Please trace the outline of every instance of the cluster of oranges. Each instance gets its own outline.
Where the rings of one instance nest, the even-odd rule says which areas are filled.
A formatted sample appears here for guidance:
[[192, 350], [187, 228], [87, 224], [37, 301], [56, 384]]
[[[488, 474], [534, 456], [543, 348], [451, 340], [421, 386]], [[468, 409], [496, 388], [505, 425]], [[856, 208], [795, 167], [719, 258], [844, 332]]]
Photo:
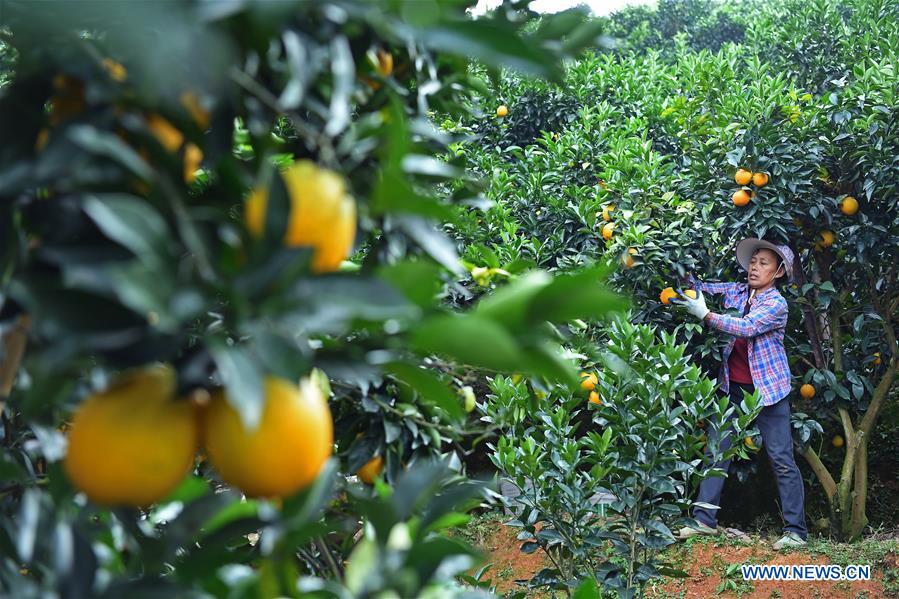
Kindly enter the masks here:
[[732, 198], [734, 205], [741, 207], [747, 205], [752, 197], [756, 197], [757, 192], [748, 187], [750, 183], [757, 188], [765, 187], [769, 180], [769, 175], [764, 172], [752, 172], [746, 169], [741, 168], [737, 170], [734, 178], [736, 183], [741, 186], [733, 195]]
[[598, 393], [595, 388], [598, 384], [598, 378], [596, 373], [580, 372], [581, 380], [581, 388], [589, 392], [588, 402], [597, 405], [601, 405], [601, 401]]
[[[676, 298], [679, 294], [671, 287], [665, 287], [660, 294], [660, 300], [663, 305], [670, 305], [670, 300]], [[692, 299], [697, 299], [697, 293], [692, 289], [688, 289], [684, 291], [684, 294]]]
[[[816, 238], [814, 247], [818, 251], [831, 247], [835, 240], [835, 233], [829, 230], [822, 230]], [[859, 208], [859, 203], [853, 196], [847, 195], [840, 201], [839, 206], [841, 212], [847, 216], [852, 216], [856, 214]]]
[[[605, 205], [601, 211], [596, 213], [597, 219], [601, 218], [604, 223], [601, 229], [601, 235], [604, 240], [610, 241], [614, 234], [615, 223], [612, 220], [612, 214], [616, 209], [615, 204], [610, 203]], [[633, 268], [636, 264], [634, 257], [639, 253], [635, 247], [629, 247], [620, 257], [621, 265], [628, 269]], [[606, 184], [600, 179], [600, 185], [605, 188]]]
[[78, 408], [68, 429], [68, 450], [63, 467], [72, 483], [94, 502], [105, 505], [147, 506], [164, 498], [173, 491], [189, 472], [201, 448], [224, 481], [240, 489], [248, 496], [275, 498], [289, 496], [313, 482], [332, 453], [333, 425], [321, 372], [305, 378], [297, 384], [274, 376], [264, 378], [264, 405], [258, 425], [249, 429], [220, 389], [211, 393], [199, 391], [188, 397], [177, 397], [175, 371], [168, 364], [144, 368], [121, 377], [108, 389], [90, 396]]
[[[176, 378], [173, 368], [162, 365], [141, 369], [118, 379], [112, 387], [89, 397], [76, 411], [69, 429], [69, 449], [64, 468], [75, 486], [98, 504], [145, 506], [163, 499], [184, 479], [201, 447], [224, 481], [255, 497], [286, 497], [311, 483], [332, 453], [333, 426], [327, 402], [327, 380], [321, 372], [296, 384], [273, 376], [264, 379], [264, 405], [258, 426], [248, 429], [222, 391], [196, 393], [190, 398], [176, 397]], [[291, 204], [283, 244], [312, 248], [312, 270], [320, 273], [336, 270], [352, 249], [356, 226], [356, 204], [346, 192], [343, 180], [335, 173], [302, 159], [282, 173]], [[256, 188], [247, 201], [244, 214], [247, 228], [255, 237], [264, 234], [268, 194], [265, 188]], [[384, 458], [374, 457], [357, 473], [364, 482], [371, 482], [383, 470]]]
[[[35, 142], [35, 150], [39, 152], [46, 146], [55, 128], [67, 121], [76, 117], [84, 111], [87, 106], [84, 82], [77, 78], [63, 73], [55, 77], [53, 81], [54, 94], [49, 101], [48, 127], [41, 129]], [[186, 140], [184, 134], [167, 119], [155, 112], [149, 112], [144, 115], [146, 128], [167, 152], [181, 156], [183, 167], [183, 177], [186, 183], [193, 183], [203, 158], [203, 152], [197, 145]], [[211, 118], [209, 112], [195, 92], [187, 90], [180, 95], [181, 108], [186, 111], [201, 129], [207, 129]], [[102, 63], [110, 78], [119, 83], [124, 83], [127, 79], [127, 71], [123, 65], [106, 57]], [[138, 148], [141, 155], [147, 160], [147, 154], [145, 148]], [[125, 133], [120, 133], [121, 137], [126, 138]]]

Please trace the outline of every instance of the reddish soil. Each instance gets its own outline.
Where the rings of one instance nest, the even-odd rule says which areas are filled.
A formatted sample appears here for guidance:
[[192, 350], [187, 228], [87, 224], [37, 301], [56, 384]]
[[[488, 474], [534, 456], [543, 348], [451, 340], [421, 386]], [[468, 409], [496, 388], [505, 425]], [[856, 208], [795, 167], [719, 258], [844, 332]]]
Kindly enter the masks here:
[[[780, 553], [773, 550], [766, 544], [757, 544], [753, 546], [733, 546], [728, 544], [696, 543], [688, 550], [681, 566], [691, 576], [683, 580], [668, 579], [665, 583], [648, 590], [647, 597], [663, 597], [674, 596], [686, 599], [705, 599], [719, 595], [718, 588], [721, 583], [723, 570], [730, 564], [794, 565], [801, 564], [827, 564], [832, 563], [827, 557], [798, 551], [787, 553]], [[878, 599], [886, 596], [883, 587], [883, 570], [876, 564], [872, 564], [872, 579], [868, 581], [822, 581], [818, 582], [796, 581], [760, 581], [744, 582], [739, 572], [730, 578], [739, 585], [737, 590], [719, 594], [723, 596], [763, 599], [774, 597], [783, 597], [791, 599], [834, 599], [857, 598]]]
[[[769, 565], [826, 564], [832, 563], [826, 556], [800, 551], [780, 553], [770, 549], [769, 540], [754, 538], [756, 544], [751, 546], [738, 546], [728, 542], [705, 540], [687, 545], [678, 544], [668, 551], [667, 558], [672, 564], [687, 572], [690, 577], [683, 579], [666, 578], [647, 588], [646, 597], [653, 598], [707, 599], [718, 596], [768, 599], [774, 597], [794, 599], [879, 599], [888, 596], [884, 588], [884, 578], [888, 570], [895, 581], [899, 576], [899, 552], [888, 554], [883, 564], [871, 564], [872, 580], [830, 582], [756, 581], [744, 582], [739, 571], [729, 577], [738, 588], [721, 593], [718, 590], [727, 565], [748, 563]], [[515, 538], [519, 530], [496, 523], [481, 545], [486, 561], [493, 564], [486, 577], [493, 580], [499, 593], [523, 589], [514, 581], [529, 579], [540, 570], [552, 565], [541, 550], [529, 555], [520, 551], [521, 542]], [[543, 596], [539, 593], [530, 596]]]
[[485, 577], [492, 578], [496, 585], [498, 593], [503, 593], [524, 588], [516, 584], [515, 580], [528, 580], [542, 569], [551, 565], [545, 553], [539, 550], [531, 554], [526, 554], [520, 551], [521, 542], [516, 538], [520, 529], [506, 526], [499, 522], [486, 540], [482, 549], [485, 553], [486, 563], [493, 564]]

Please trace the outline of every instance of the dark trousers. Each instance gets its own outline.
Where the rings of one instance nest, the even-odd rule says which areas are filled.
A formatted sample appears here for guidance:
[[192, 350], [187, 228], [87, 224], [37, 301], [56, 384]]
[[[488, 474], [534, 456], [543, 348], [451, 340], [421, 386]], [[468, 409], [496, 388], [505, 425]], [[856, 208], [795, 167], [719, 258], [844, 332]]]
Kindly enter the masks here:
[[[804, 491], [802, 477], [795, 461], [791, 433], [789, 401], [785, 398], [775, 404], [763, 407], [756, 421], [756, 425], [762, 436], [763, 444], [775, 475], [780, 497], [784, 523], [784, 532], [794, 532], [806, 540], [807, 534], [804, 510]], [[698, 501], [718, 506], [726, 478], [720, 477], [711, 477], [701, 480]], [[696, 506], [693, 511], [693, 518], [713, 528], [717, 526], [716, 509], [703, 508]], [[753, 390], [753, 386], [731, 382], [729, 395], [731, 404], [739, 405], [743, 398], [743, 390], [750, 394]], [[730, 459], [716, 463], [716, 467], [727, 473], [730, 465]], [[720, 445], [722, 451], [730, 447], [733, 441], [732, 436], [727, 436]], [[706, 434], [715, 435], [715, 431], [709, 430]]]

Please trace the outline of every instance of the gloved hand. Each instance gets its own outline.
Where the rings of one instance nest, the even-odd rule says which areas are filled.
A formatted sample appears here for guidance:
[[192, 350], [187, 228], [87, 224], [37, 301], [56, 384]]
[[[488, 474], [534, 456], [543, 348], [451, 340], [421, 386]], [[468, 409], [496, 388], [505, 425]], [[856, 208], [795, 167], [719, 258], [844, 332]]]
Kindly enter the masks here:
[[686, 295], [678, 288], [679, 297], [671, 299], [670, 302], [684, 307], [686, 311], [698, 318], [700, 320], [704, 320], [705, 316], [711, 311], [707, 308], [704, 296], [701, 291], [698, 291], [696, 299], [693, 299]]

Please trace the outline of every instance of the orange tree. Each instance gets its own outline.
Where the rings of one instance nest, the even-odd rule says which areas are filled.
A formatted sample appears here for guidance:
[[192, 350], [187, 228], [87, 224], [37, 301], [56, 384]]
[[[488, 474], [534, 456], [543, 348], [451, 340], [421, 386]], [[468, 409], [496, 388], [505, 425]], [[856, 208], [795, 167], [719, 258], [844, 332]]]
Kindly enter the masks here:
[[[493, 73], [503, 64], [549, 79], [559, 79], [561, 59], [592, 43], [599, 28], [577, 10], [523, 29], [530, 16], [521, 3], [510, 3], [481, 21], [467, 17], [467, 2], [378, 3], [346, 1], [324, 3], [3, 3], [2, 58], [14, 66], [0, 78], [0, 200], [2, 355], [0, 465], [0, 582], [13, 595], [130, 596], [140, 592], [242, 596], [416, 595], [440, 588], [452, 593], [453, 577], [472, 565], [473, 550], [441, 533], [462, 522], [483, 491], [462, 477], [452, 449], [485, 430], [467, 417], [472, 402], [456, 393], [462, 363], [497, 372], [514, 370], [576, 388], [576, 371], [560, 357], [553, 329], [543, 322], [597, 317], [624, 304], [601, 285], [594, 270], [556, 278], [536, 272], [535, 284], [477, 302], [473, 310], [457, 312], [445, 302], [469, 275], [459, 266], [456, 246], [432, 225], [455, 219], [451, 206], [477, 193], [465, 183], [446, 198], [437, 191], [463, 173], [457, 161], [440, 160], [451, 140], [428, 123], [430, 111], [459, 115], [482, 80], [468, 71], [473, 58]], [[351, 482], [354, 472], [374, 489]]]
[[[722, 14], [750, 33], [712, 54], [687, 41], [698, 34], [688, 18], [681, 23], [682, 43], [657, 49], [644, 41], [649, 24], [673, 17], [671, 2], [653, 10], [628, 10], [610, 19], [610, 30], [624, 37], [620, 47], [646, 50], [588, 55], [569, 65], [564, 82], [558, 86], [509, 78], [502, 90], [511, 115], [526, 119], [533, 106], [515, 102], [530, 89], [554, 91], [554, 97], [576, 101], [578, 117], [569, 123], [548, 120], [551, 126], [525, 146], [510, 145], [507, 137], [484, 137], [494, 144], [455, 147], [455, 151], [488, 179], [486, 194], [496, 205], [458, 222], [455, 233], [469, 242], [464, 256], [498, 281], [525, 261], [552, 269], [591, 263], [603, 255], [619, 261], [620, 269], [609, 282], [634, 296], [633, 320], [671, 329], [711, 375], [717, 370], [725, 340], [659, 302], [661, 292], [688, 270], [708, 279], [743, 280], [746, 275], [736, 269], [732, 246], [741, 236], [765, 236], [790, 244], [797, 253], [796, 282], [781, 289], [792, 305], [787, 348], [795, 378], [793, 401], [795, 439], [826, 496], [832, 530], [847, 537], [859, 536], [866, 526], [867, 453], [881, 410], [895, 396], [897, 299], [895, 149], [895, 64], [899, 42], [891, 25], [896, 15], [895, 3], [796, 1], [785, 3], [748, 2], [737, 12], [715, 2], [686, 3], [697, 13]], [[816, 449], [813, 436], [826, 430], [846, 439], [843, 447]], [[590, 336], [572, 349], [585, 354], [606, 336], [601, 327], [589, 326]], [[447, 119], [449, 129], [479, 131], [478, 123]], [[808, 382], [817, 389], [812, 401], [800, 399], [799, 388]], [[796, 66], [797, 52], [810, 68]], [[747, 180], [741, 169], [758, 175]]]
[[[484, 418], [499, 426], [503, 434], [493, 446], [492, 461], [519, 493], [508, 501], [514, 517], [508, 524], [519, 529], [523, 552], [544, 551], [551, 565], [535, 574], [527, 584], [532, 588], [549, 588], [570, 594], [582, 585], [595, 582], [622, 597], [640, 596], [649, 581], [660, 576], [686, 576], [661, 556], [662, 550], [676, 541], [672, 529], [696, 522], [684, 516], [693, 504], [689, 497], [700, 479], [718, 474], [703, 457], [707, 445], [715, 460], [747, 453], [746, 440], [758, 433], [748, 428], [758, 412], [757, 397], [749, 396], [736, 408], [715, 395], [714, 383], [689, 362], [685, 347], [665, 332], [658, 336], [650, 325], [633, 325], [625, 317], [603, 322], [609, 340], [590, 354], [578, 393], [555, 387], [544, 397], [529, 392], [525, 382], [499, 376], [492, 381]], [[726, 437], [738, 439], [726, 452], [721, 452], [720, 441]], [[724, 431], [707, 439], [706, 431]], [[725, 431], [730, 416], [734, 427]]]

